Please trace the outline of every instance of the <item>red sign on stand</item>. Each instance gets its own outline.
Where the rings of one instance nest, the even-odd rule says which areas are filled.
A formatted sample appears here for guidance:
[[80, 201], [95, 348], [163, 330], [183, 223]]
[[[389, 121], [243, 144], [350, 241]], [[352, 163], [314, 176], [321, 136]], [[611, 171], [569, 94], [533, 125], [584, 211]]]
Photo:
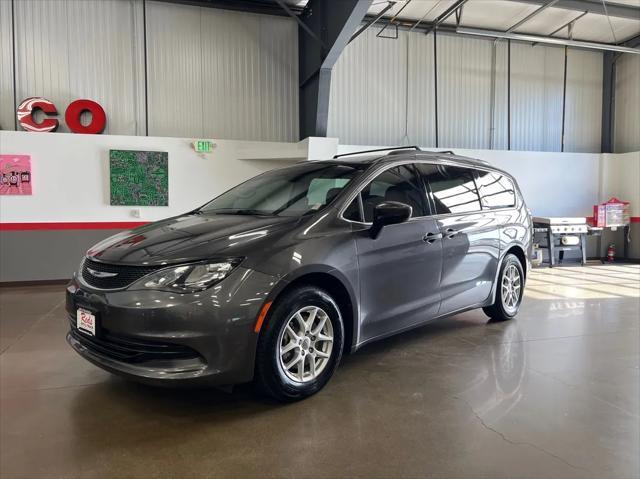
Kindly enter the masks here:
[[[97, 102], [86, 99], [80, 99], [72, 102], [67, 108], [65, 112], [65, 120], [70, 130], [75, 133], [84, 134], [99, 134], [103, 132], [106, 126], [106, 114], [104, 110]], [[59, 114], [53, 102], [41, 97], [31, 97], [24, 100], [19, 106], [17, 112], [17, 118], [20, 125], [25, 131], [34, 132], [49, 132], [56, 131], [59, 125], [59, 121], [54, 118], [46, 118], [38, 123], [35, 120], [33, 116], [36, 110], [40, 110], [49, 117]], [[86, 126], [81, 123], [81, 115], [85, 112], [91, 112], [91, 122]]]

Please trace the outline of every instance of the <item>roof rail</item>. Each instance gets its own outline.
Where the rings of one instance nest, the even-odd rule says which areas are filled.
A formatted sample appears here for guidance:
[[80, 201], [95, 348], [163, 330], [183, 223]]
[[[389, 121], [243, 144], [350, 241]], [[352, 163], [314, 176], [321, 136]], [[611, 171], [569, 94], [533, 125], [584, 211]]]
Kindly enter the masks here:
[[334, 159], [346, 156], [356, 155], [361, 154], [378, 152], [389, 151], [409, 149], [413, 149], [418, 151], [422, 151], [418, 146], [412, 145], [410, 146], [402, 146], [398, 147], [384, 148], [368, 150], [359, 151], [350, 153], [342, 154], [338, 154], [333, 156]]
[[454, 151], [450, 150], [446, 150], [444, 151], [437, 151], [431, 152], [429, 153], [442, 154], [448, 154], [455, 155]]

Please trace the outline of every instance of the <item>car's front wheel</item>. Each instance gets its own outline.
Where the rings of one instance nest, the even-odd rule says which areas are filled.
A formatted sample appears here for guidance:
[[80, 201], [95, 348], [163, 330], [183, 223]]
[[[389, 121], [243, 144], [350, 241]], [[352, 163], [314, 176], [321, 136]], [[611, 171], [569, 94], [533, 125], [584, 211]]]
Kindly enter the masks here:
[[494, 321], [503, 321], [511, 319], [516, 316], [519, 310], [523, 295], [524, 287], [524, 273], [522, 265], [519, 259], [514, 254], [507, 254], [502, 263], [498, 279], [495, 301], [493, 305], [483, 308], [484, 312]]
[[328, 293], [314, 286], [301, 286], [288, 291], [276, 301], [270, 311], [267, 322], [263, 325], [258, 344], [256, 361], [255, 382], [260, 391], [280, 401], [293, 401], [302, 399], [316, 393], [326, 384], [339, 364], [342, 352], [344, 339], [344, 328], [339, 307]]

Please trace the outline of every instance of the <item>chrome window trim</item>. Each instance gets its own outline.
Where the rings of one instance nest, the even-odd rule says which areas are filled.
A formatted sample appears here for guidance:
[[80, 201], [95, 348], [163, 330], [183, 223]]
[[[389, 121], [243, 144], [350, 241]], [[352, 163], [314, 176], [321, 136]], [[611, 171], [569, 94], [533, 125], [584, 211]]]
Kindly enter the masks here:
[[[458, 216], [462, 216], [477, 213], [481, 213], [518, 210], [522, 205], [522, 195], [514, 178], [507, 173], [497, 169], [482, 165], [476, 166], [458, 163], [454, 160], [447, 158], [422, 159], [416, 158], [411, 159], [399, 160], [379, 167], [373, 166], [372, 171], [362, 179], [362, 185], [357, 188], [354, 192], [351, 192], [338, 211], [338, 219], [353, 224], [365, 226], [371, 226], [372, 222], [367, 222], [355, 221], [344, 218], [343, 214], [346, 209], [351, 203], [373, 179], [382, 173], [394, 167], [410, 164], [423, 163], [427, 164], [451, 166], [478, 170], [501, 174], [506, 176], [513, 184], [514, 188], [518, 193], [516, 196], [516, 204], [512, 207], [508, 207], [496, 209], [485, 209], [482, 204], [482, 198], [478, 190], [478, 194], [482, 209], [474, 212], [456, 213], [452, 213], [414, 217], [409, 220], [429, 218], [437, 219]], [[362, 207], [361, 212], [364, 218], [364, 212]]]

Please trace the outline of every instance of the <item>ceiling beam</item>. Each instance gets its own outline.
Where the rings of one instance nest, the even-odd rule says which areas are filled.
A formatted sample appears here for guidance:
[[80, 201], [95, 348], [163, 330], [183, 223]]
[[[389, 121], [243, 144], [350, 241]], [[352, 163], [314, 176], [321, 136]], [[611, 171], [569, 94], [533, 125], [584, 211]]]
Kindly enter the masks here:
[[640, 54], [640, 49], [613, 44], [609, 44], [594, 42], [580, 41], [535, 35], [515, 33], [508, 33], [501, 31], [493, 31], [481, 29], [460, 27], [456, 29], [457, 33], [471, 35], [483, 36], [493, 38], [500, 38], [524, 41], [534, 43], [543, 43], [588, 49], [610, 51], [625, 53]]
[[[373, 0], [310, 0], [299, 19], [306, 27], [298, 26], [298, 58], [300, 83], [299, 88], [299, 133], [301, 139], [311, 136], [326, 136], [329, 104], [329, 98], [332, 70], [340, 55], [363, 20]], [[322, 45], [309, 35], [309, 31], [322, 40]]]
[[636, 36], [631, 38], [625, 41], [620, 43], [620, 45], [628, 47], [635, 48], [640, 46], [640, 34]]
[[[438, 26], [438, 33], [442, 33], [448, 35], [456, 35], [468, 37], [477, 37], [478, 35], [490, 38], [497, 38], [505, 36], [505, 32], [479, 28], [471, 28], [473, 33], [464, 32], [468, 28], [452, 25], [442, 24]], [[613, 43], [595, 43], [596, 47], [588, 47], [584, 45], [586, 42], [577, 41], [578, 45], [566, 44], [571, 48], [576, 48], [596, 50], [601, 50], [606, 46], [618, 47], [619, 46], [634, 48], [640, 46], [640, 35], [617, 44]], [[423, 32], [432, 31], [434, 26], [431, 22], [424, 22], [416, 28], [414, 21], [404, 20], [397, 19], [394, 23], [399, 30], [410, 31], [418, 30]], [[520, 38], [518, 39], [512, 38], [513, 41], [532, 44], [545, 43], [553, 43], [551, 42], [542, 42], [543, 39], [552, 38], [553, 42], [557, 44], [564, 39], [560, 37], [552, 37], [545, 35], [526, 35], [528, 39]], [[383, 25], [389, 22], [387, 18], [381, 18], [377, 23]], [[366, 16], [364, 20], [371, 20], [372, 16]], [[512, 34], [521, 37], [526, 36], [518, 34]], [[577, 20], [576, 17], [573, 21]]]
[[452, 5], [434, 20], [429, 28], [425, 32], [425, 34], [429, 34], [432, 30], [439, 27], [447, 18], [453, 14], [469, 0], [456, 0]]
[[383, 17], [386, 12], [395, 6], [395, 2], [389, 1], [387, 6], [380, 11], [375, 17], [367, 21], [358, 31], [353, 34], [349, 40], [349, 44], [354, 40], [371, 26], [376, 23], [379, 19]]
[[299, 27], [320, 44], [322, 47], [327, 48], [324, 42], [301, 20], [297, 14], [292, 11], [284, 0], [275, 0], [286, 13], [298, 23]]
[[[594, 14], [605, 15], [605, 9], [601, 0], [560, 0], [553, 6], [556, 8], [578, 11], [586, 11]], [[606, 2], [606, 12], [609, 16], [629, 19], [640, 20], [640, 7], [631, 5]], [[505, 0], [508, 1], [536, 5], [543, 5], [547, 3], [547, 0]]]
[[[561, 26], [557, 28], [552, 32], [545, 36], [552, 37], [565, 28], [572, 28], [575, 26], [575, 22], [577, 21], [588, 13], [589, 12], [583, 12], [570, 21], [565, 23]], [[532, 46], [537, 46], [538, 42], [532, 44]]]
[[521, 26], [548, 8], [555, 4], [560, 0], [547, 0], [544, 4], [516, 23], [511, 26], [505, 33], [510, 33], [514, 31]]

